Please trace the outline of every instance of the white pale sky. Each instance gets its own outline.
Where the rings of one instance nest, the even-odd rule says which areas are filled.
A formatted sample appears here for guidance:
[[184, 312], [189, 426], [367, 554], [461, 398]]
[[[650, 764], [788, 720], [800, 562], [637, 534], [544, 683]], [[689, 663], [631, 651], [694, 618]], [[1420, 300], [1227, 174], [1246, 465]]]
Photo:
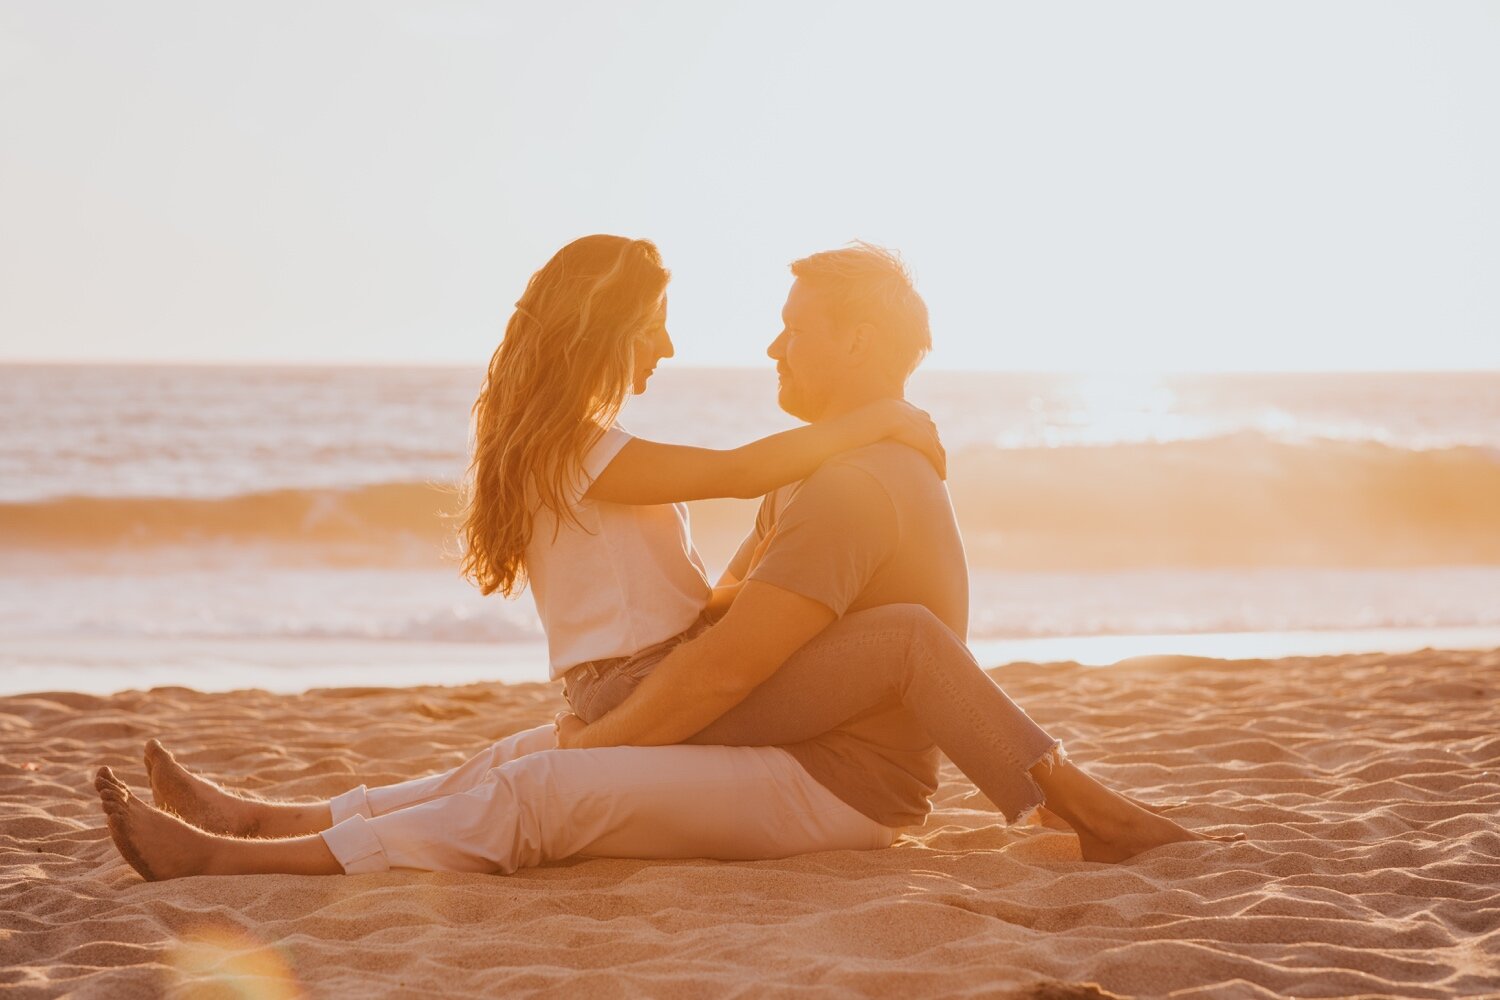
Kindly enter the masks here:
[[1152, 370], [1500, 369], [1500, 3], [1340, 2], [1149, 3], [607, 2], [454, 3], [309, 0], [81, 2], [7, 0], [0, 7], [0, 360], [484, 362], [529, 274], [569, 238], [602, 230], [656, 239], [674, 272], [671, 313], [681, 363], [756, 364], [777, 328], [791, 258], [861, 237], [902, 250], [932, 308], [938, 368]]

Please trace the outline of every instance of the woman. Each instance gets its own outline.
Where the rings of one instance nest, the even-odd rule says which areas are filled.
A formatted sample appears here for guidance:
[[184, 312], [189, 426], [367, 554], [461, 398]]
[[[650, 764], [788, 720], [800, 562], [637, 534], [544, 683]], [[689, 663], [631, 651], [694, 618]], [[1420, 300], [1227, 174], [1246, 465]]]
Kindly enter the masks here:
[[[530, 580], [547, 630], [554, 676], [565, 676], [570, 704], [587, 720], [619, 702], [673, 646], [705, 627], [704, 612], [733, 599], [732, 585], [710, 597], [679, 508], [664, 505], [711, 495], [752, 495], [805, 476], [831, 453], [895, 433], [927, 449], [938, 466], [943, 458], [924, 420], [899, 406], [793, 431], [723, 454], [633, 440], [612, 423], [627, 388], [642, 392], [657, 361], [672, 354], [665, 328], [665, 272], [649, 243], [593, 236], [571, 244], [531, 280], [497, 352], [478, 404], [476, 442], [465, 525], [466, 571], [486, 591], [512, 592]], [[921, 608], [894, 606], [850, 615], [830, 630], [862, 630], [869, 652], [856, 677], [827, 684], [830, 665], [805, 662], [762, 691], [748, 709], [777, 721], [777, 743], [808, 739], [896, 693], [934, 739], [1013, 820], [1042, 799], [1079, 834], [1086, 858], [1117, 861], [1159, 844], [1205, 839], [1105, 788], [1064, 759], [1060, 748], [986, 677], [957, 638]], [[376, 789], [357, 788], [323, 804], [276, 803], [241, 799], [183, 770], [154, 740], [145, 757], [156, 800], [197, 826], [197, 830], [134, 800], [106, 768], [96, 780], [114, 838], [127, 859], [148, 878], [200, 873], [358, 871], [329, 849], [351, 837], [348, 822], [372, 815], [401, 819], [409, 848], [398, 867], [500, 871], [586, 849], [660, 858], [661, 829], [635, 840], [623, 829], [497, 862], [480, 849], [451, 850], [452, 828], [486, 826], [471, 808], [507, 779], [506, 765], [557, 744], [550, 726], [511, 736], [447, 773]], [[690, 843], [690, 856], [755, 857], [840, 846], [884, 846], [893, 832], [836, 801], [818, 807], [837, 829], [796, 830], [802, 841]], [[733, 711], [710, 730], [726, 744], [741, 746]], [[665, 747], [696, 760], [732, 746]], [[554, 759], [576, 767], [581, 751], [553, 751]], [[803, 784], [798, 794], [833, 796]], [[794, 766], [779, 780], [800, 782]]]

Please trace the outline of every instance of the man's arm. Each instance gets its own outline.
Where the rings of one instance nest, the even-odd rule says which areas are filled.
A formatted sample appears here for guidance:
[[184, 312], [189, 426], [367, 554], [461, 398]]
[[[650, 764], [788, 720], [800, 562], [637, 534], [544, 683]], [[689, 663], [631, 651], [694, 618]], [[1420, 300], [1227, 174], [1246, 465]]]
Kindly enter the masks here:
[[656, 745], [677, 742], [699, 732], [745, 698], [757, 686], [772, 675], [790, 655], [847, 611], [893, 548], [898, 534], [894, 507], [881, 484], [867, 472], [835, 462], [811, 477], [772, 523], [757, 521], [757, 533], [770, 543], [723, 619], [700, 637], [672, 652], [622, 704], [587, 728], [573, 723], [558, 727], [562, 746]]
[[705, 613], [713, 622], [721, 619], [738, 595], [744, 582], [764, 555], [769, 542], [774, 535], [774, 505], [780, 492], [776, 491], [762, 499], [751, 531], [745, 537], [715, 585]]
[[799, 648], [835, 621], [835, 613], [823, 604], [787, 590], [752, 579], [746, 582], [723, 620], [691, 642], [683, 644], [665, 658], [626, 701], [604, 717], [563, 739], [567, 747], [640, 746], [676, 744], [700, 731], [743, 700]]

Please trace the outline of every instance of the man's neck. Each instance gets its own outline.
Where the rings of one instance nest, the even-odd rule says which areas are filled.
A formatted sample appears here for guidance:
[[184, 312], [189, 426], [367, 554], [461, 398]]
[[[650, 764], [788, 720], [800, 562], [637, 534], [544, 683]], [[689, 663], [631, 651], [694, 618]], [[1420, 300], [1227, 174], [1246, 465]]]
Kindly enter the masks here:
[[884, 387], [872, 389], [854, 389], [830, 399], [818, 419], [828, 419], [842, 416], [875, 402], [882, 400], [904, 398], [904, 392], [898, 387]]

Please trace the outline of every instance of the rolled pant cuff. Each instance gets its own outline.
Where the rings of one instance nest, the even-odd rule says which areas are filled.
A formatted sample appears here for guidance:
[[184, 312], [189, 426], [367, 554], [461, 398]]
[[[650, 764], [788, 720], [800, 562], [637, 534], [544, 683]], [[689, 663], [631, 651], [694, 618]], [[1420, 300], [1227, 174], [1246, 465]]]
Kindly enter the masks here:
[[362, 784], [328, 800], [332, 821], [336, 825], [353, 816], [360, 816], [370, 820], [374, 815], [369, 802], [367, 785]]
[[365, 816], [355, 814], [321, 832], [322, 838], [347, 875], [389, 871], [390, 865], [382, 845]]
[[1027, 776], [1035, 790], [1035, 801], [1021, 810], [1013, 819], [1007, 818], [1006, 826], [1016, 826], [1025, 825], [1033, 821], [1045, 802], [1045, 796], [1035, 779], [1030, 777], [1030, 771], [1039, 764], [1046, 763], [1048, 773], [1059, 764], [1068, 760], [1067, 753], [1061, 741], [1057, 740], [1042, 754], [1025, 769]]

